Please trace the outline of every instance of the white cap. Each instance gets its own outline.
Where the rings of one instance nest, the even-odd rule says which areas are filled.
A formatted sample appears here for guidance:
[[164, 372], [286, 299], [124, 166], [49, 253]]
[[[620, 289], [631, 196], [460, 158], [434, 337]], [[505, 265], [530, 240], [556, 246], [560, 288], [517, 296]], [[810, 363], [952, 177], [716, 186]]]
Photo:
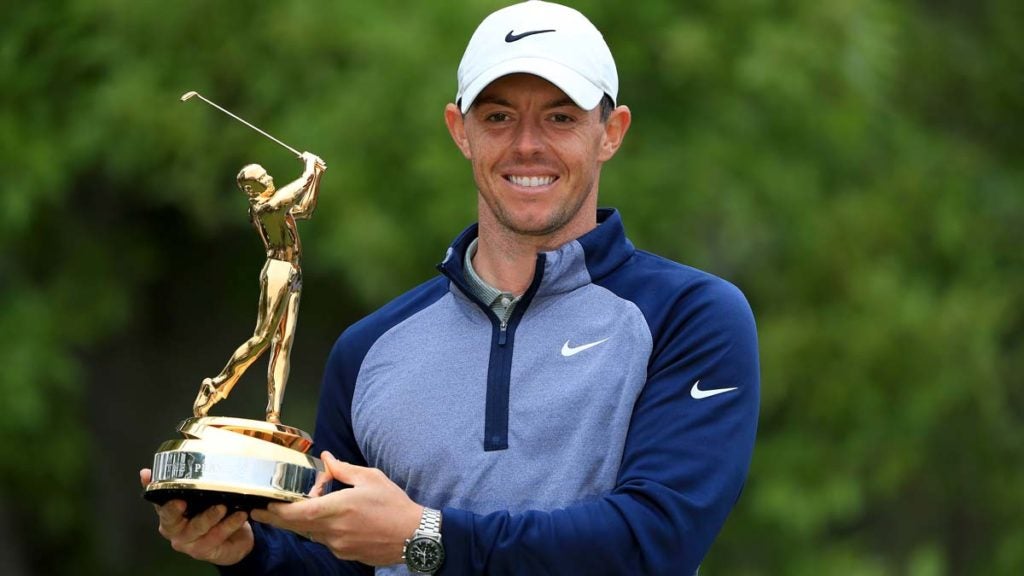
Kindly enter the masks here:
[[513, 5], [496, 11], [483, 20], [471, 38], [458, 69], [458, 92], [456, 100], [465, 114], [481, 91], [494, 80], [512, 73], [528, 73], [544, 78], [565, 92], [577, 105], [586, 110], [595, 108], [605, 93], [615, 102], [617, 98], [618, 80], [614, 59], [602, 35], [586, 17], [572, 8], [538, 0]]

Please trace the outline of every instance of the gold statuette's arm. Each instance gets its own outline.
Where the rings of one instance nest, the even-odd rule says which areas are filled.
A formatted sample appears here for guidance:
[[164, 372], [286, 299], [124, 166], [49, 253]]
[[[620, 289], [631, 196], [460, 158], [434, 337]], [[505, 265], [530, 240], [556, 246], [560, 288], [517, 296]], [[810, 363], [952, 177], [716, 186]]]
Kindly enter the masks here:
[[323, 160], [307, 152], [302, 156], [306, 163], [305, 177], [312, 170], [311, 180], [306, 185], [297, 201], [293, 206], [290, 212], [294, 218], [298, 220], [310, 218], [316, 207], [319, 193], [320, 180], [324, 171], [326, 171], [326, 165]]
[[321, 174], [326, 170], [326, 164], [318, 157], [305, 151], [301, 156], [305, 163], [305, 170], [300, 177], [276, 191], [273, 196], [257, 207], [257, 211], [267, 210], [271, 211], [290, 206], [290, 212], [295, 219], [308, 219], [315, 208]]

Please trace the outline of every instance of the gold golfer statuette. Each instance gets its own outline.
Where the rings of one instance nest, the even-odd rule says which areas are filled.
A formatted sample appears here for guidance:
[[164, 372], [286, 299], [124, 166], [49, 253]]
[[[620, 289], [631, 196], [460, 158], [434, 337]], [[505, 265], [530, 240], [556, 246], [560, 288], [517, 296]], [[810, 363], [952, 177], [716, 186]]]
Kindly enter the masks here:
[[306, 165], [302, 176], [280, 189], [275, 188], [273, 178], [259, 164], [250, 164], [241, 169], [237, 177], [238, 187], [248, 195], [250, 217], [266, 249], [267, 258], [260, 275], [260, 291], [257, 321], [253, 336], [240, 345], [217, 376], [204, 379], [194, 405], [194, 416], [205, 417], [212, 406], [227, 396], [247, 368], [269, 349], [267, 422], [280, 423], [281, 406], [290, 368], [289, 358], [295, 331], [302, 283], [300, 261], [301, 247], [295, 221], [309, 218], [315, 208], [321, 175], [327, 167], [321, 159], [309, 152], [300, 155]]
[[[146, 498], [159, 504], [175, 498], [186, 499], [190, 516], [213, 504], [222, 503], [235, 510], [264, 506], [270, 500], [297, 500], [328, 491], [321, 461], [306, 454], [312, 444], [309, 434], [281, 423], [281, 409], [290, 366], [289, 359], [296, 326], [302, 284], [301, 247], [296, 221], [310, 218], [316, 207], [321, 178], [326, 168], [324, 161], [314, 154], [298, 151], [193, 91], [182, 96], [182, 102], [197, 97], [288, 149], [305, 164], [300, 177], [278, 189], [268, 171], [258, 164], [245, 165], [236, 176], [238, 188], [248, 196], [250, 219], [264, 245], [267, 258], [261, 272], [256, 328], [252, 336], [236, 349], [219, 375], [203, 380], [193, 406], [193, 417], [182, 422], [178, 430], [182, 437], [162, 443], [154, 458], [153, 480], [144, 493]], [[265, 421], [208, 416], [209, 409], [229, 395], [246, 370], [264, 354], [270, 354], [267, 375], [268, 401]]]

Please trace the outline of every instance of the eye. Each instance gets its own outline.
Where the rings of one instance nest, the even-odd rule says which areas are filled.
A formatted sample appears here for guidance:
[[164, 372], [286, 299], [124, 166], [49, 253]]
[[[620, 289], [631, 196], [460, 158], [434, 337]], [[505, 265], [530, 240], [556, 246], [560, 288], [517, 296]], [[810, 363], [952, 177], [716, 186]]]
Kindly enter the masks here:
[[508, 114], [501, 112], [496, 112], [489, 114], [485, 117], [485, 121], [490, 122], [498, 123], [507, 121], [509, 118]]
[[576, 121], [573, 117], [567, 114], [560, 113], [556, 113], [551, 116], [552, 121], [556, 123], [570, 123]]

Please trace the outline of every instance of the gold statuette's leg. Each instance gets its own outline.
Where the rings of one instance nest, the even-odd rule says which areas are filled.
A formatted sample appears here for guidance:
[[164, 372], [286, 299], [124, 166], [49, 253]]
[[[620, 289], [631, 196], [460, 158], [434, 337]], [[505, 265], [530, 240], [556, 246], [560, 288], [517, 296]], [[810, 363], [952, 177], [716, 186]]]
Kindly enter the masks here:
[[259, 314], [254, 335], [240, 346], [236, 350], [218, 377], [204, 379], [192, 411], [196, 417], [206, 416], [212, 406], [229, 395], [231, 390], [245, 371], [268, 348], [276, 328], [281, 322], [287, 307], [291, 276], [296, 273], [294, 266], [287, 262], [268, 259], [261, 274], [260, 285]]
[[300, 299], [300, 287], [297, 282], [293, 291], [289, 294], [286, 312], [280, 323], [278, 331], [275, 335], [271, 347], [271, 357], [268, 369], [268, 402], [266, 410], [266, 421], [280, 424], [280, 416], [285, 389], [290, 370], [290, 354], [297, 324], [297, 318]]

